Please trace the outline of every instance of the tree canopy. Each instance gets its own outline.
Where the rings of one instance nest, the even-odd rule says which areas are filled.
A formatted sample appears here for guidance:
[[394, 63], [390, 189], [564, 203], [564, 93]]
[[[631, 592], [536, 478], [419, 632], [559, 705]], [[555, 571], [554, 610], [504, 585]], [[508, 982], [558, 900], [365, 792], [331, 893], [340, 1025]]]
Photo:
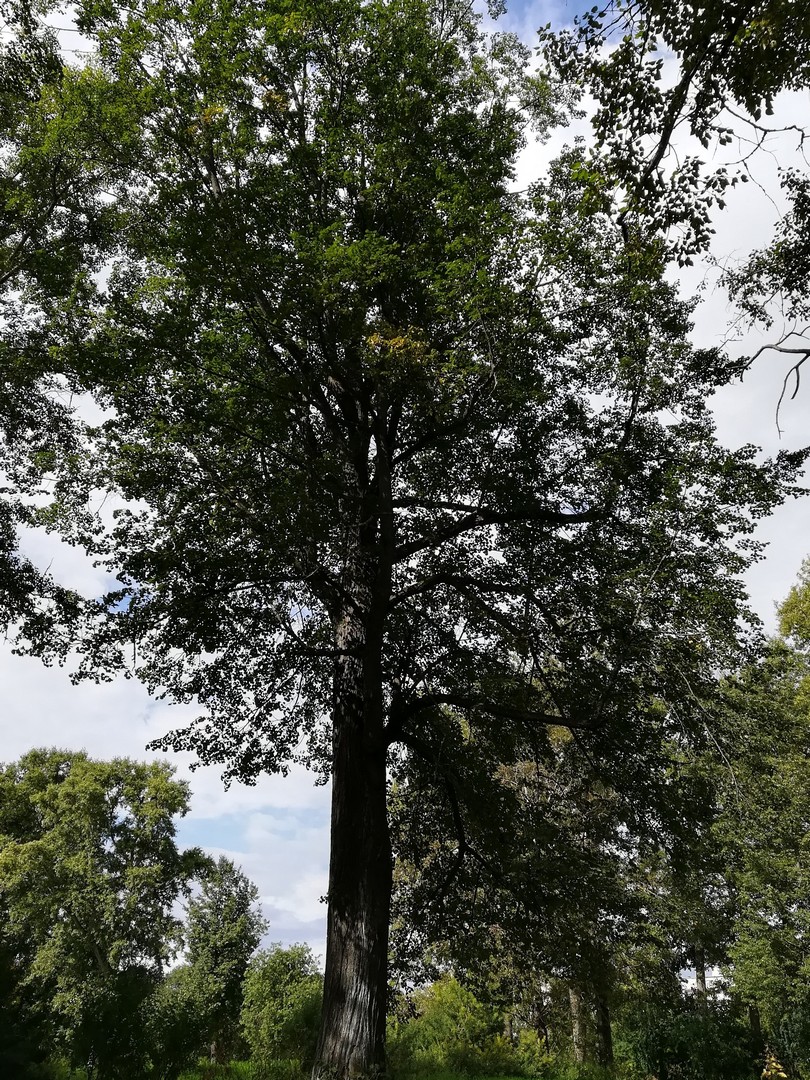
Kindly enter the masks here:
[[[719, 353], [690, 345], [690, 307], [667, 280], [666, 220], [615, 217], [615, 168], [574, 145], [525, 191], [514, 190], [516, 161], [529, 129], [542, 134], [566, 118], [571, 88], [532, 73], [529, 53], [512, 36], [486, 33], [467, 4], [422, 0], [254, 5], [237, 1], [116, 4], [91, 0], [76, 7], [77, 24], [93, 46], [84, 62], [55, 69], [50, 60], [4, 131], [4, 165], [23, 216], [12, 225], [27, 245], [29, 212], [46, 232], [15, 273], [24, 317], [3, 325], [4, 348], [70, 389], [92, 395], [104, 418], [28, 461], [34, 479], [53, 471], [56, 497], [33, 515], [100, 559], [120, 587], [83, 607], [79, 674], [135, 673], [152, 690], [201, 705], [199, 720], [162, 740], [247, 781], [301, 759], [332, 775], [333, 809], [324, 1011], [315, 1072], [346, 1077], [382, 1068], [391, 872], [386, 767], [422, 766], [442, 780], [477, 753], [512, 766], [548, 743], [548, 729], [568, 728], [603, 761], [655, 759], [664, 728], [690, 728], [719, 668], [735, 664], [745, 612], [739, 574], [756, 554], [752, 525], [790, 490], [802, 454], [760, 464], [753, 446], [727, 450], [716, 442], [707, 400], [737, 370]], [[112, 522], [88, 512], [82, 499], [98, 487], [124, 498]], [[43, 39], [25, 11], [15, 21], [20, 57]]]

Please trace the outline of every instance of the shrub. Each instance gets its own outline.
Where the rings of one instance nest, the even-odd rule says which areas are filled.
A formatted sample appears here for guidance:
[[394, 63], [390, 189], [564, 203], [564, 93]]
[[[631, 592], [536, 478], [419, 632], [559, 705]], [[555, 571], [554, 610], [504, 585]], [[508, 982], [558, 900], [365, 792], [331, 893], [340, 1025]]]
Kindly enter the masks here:
[[139, 1018], [144, 1039], [149, 1047], [152, 1072], [163, 1080], [173, 1080], [205, 1050], [205, 1038], [210, 1019], [205, 995], [201, 993], [199, 985], [190, 968], [183, 966], [172, 971], [141, 1007]]
[[393, 1020], [389, 1026], [388, 1055], [389, 1071], [393, 1077], [422, 1077], [446, 1071], [467, 1076], [516, 1074], [522, 1070], [519, 1051], [502, 1034], [502, 1018], [496, 1010], [482, 1004], [454, 978], [445, 976], [429, 987], [414, 994], [412, 1002], [417, 1016], [405, 1021]]
[[272, 1069], [281, 1068], [278, 1080], [287, 1080], [283, 1070], [294, 1067], [299, 1070], [313, 1061], [317, 1040], [322, 1000], [322, 979], [309, 946], [298, 944], [284, 950], [277, 944], [255, 956], [249, 967], [245, 982], [241, 1021], [242, 1031], [251, 1051], [252, 1059], [271, 1080], [277, 1080]]
[[652, 1004], [645, 1007], [639, 1003], [632, 1013], [626, 1016], [622, 1025], [621, 1042], [632, 1062], [644, 1072], [665, 1080], [732, 1080], [754, 1075], [754, 1056], [750, 1033], [728, 1002], [700, 1003], [686, 1000], [676, 1009], [663, 1009]]

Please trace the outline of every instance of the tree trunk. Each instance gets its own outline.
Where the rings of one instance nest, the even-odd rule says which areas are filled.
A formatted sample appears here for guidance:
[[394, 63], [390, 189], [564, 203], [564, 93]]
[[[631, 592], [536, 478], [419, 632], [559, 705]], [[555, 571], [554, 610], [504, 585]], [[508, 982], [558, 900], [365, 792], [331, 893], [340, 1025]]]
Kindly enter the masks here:
[[583, 1064], [585, 1060], [585, 1029], [584, 1006], [581, 992], [577, 987], [569, 986], [569, 999], [571, 1016], [574, 1059], [577, 1064]]
[[598, 1063], [606, 1068], [612, 1066], [614, 1061], [611, 1024], [609, 1008], [606, 998], [602, 992], [598, 991], [595, 996], [595, 1022], [597, 1045]]
[[383, 735], [382, 683], [379, 659], [381, 634], [360, 614], [370, 594], [360, 589], [354, 594], [358, 602], [339, 619], [336, 637], [338, 648], [348, 650], [336, 661], [334, 678], [331, 840], [325, 977], [322, 1019], [313, 1077], [334, 1080], [379, 1076], [384, 1072], [389, 918], [392, 882], [392, 865], [387, 813], [386, 747]]
[[548, 1026], [543, 1016], [538, 1016], [534, 1023], [535, 1030], [541, 1038], [544, 1050], [547, 1055], [551, 1054], [550, 1034]]
[[700, 946], [696, 946], [694, 952], [695, 973], [696, 991], [699, 999], [705, 1001], [707, 997], [705, 953], [704, 949]]
[[762, 1042], [762, 1032], [760, 1012], [756, 1004], [748, 1003], [748, 1017], [750, 1029], [757, 1048], [759, 1048]]

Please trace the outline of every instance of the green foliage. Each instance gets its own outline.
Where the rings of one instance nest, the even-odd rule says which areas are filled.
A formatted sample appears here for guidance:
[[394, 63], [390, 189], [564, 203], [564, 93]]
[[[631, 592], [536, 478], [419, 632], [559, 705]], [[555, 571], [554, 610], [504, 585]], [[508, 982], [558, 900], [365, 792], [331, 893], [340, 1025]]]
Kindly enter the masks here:
[[185, 1068], [207, 1050], [206, 1040], [213, 1026], [210, 997], [203, 992], [199, 982], [187, 966], [181, 966], [171, 971], [142, 1003], [137, 1013], [141, 1041], [148, 1050], [151, 1072], [163, 1080], [172, 1080]]
[[0, 1026], [0, 1075], [19, 1078], [19, 1080], [40, 1080], [46, 1076], [45, 1063], [52, 1037], [47, 1018], [47, 1008], [33, 987], [26, 984], [24, 965], [26, 957], [25, 942], [20, 939], [14, 940], [7, 931], [0, 934], [0, 1015], [2, 1019]]
[[299, 1059], [278, 1059], [272, 1060], [260, 1059], [251, 1063], [253, 1068], [252, 1077], [256, 1080], [306, 1080], [311, 1074], [310, 1070], [304, 1067]]
[[547, 1080], [560, 1075], [561, 1063], [548, 1049], [544, 1039], [538, 1031], [532, 1028], [523, 1026], [518, 1032], [517, 1041], [513, 1046], [513, 1053], [519, 1066], [518, 1072], [522, 1075], [528, 1077], [539, 1077]]
[[810, 1014], [808, 1010], [810, 996], [804, 984], [799, 992], [791, 995], [792, 1001], [781, 1016], [770, 1037], [770, 1042], [778, 1057], [780, 1068], [769, 1072], [779, 1072], [787, 1068], [792, 1076], [805, 1076], [810, 1068]]
[[218, 1061], [224, 1061], [235, 1055], [239, 1038], [239, 1022], [243, 996], [243, 984], [250, 959], [268, 926], [259, 909], [257, 887], [229, 860], [221, 856], [218, 861], [203, 877], [200, 894], [188, 903], [185, 937], [189, 967], [184, 974], [186, 981], [194, 984], [200, 1017], [206, 1019], [201, 1028]]
[[806, 559], [801, 566], [798, 581], [791, 588], [787, 596], [779, 606], [779, 628], [783, 637], [790, 640], [797, 648], [807, 651], [810, 646], [810, 559]]
[[782, 625], [800, 649], [776, 639], [761, 659], [726, 685], [725, 696], [729, 754], [727, 768], [718, 770], [717, 779], [724, 807], [715, 827], [725, 855], [726, 873], [734, 891], [737, 915], [729, 948], [730, 972], [736, 993], [757, 1010], [765, 1038], [791, 1066], [808, 1059], [807, 1030], [801, 1019], [810, 998], [810, 956], [807, 943], [810, 919], [807, 902], [807, 883], [810, 878], [810, 856], [806, 842], [806, 823], [810, 786], [805, 753], [810, 733], [808, 698], [810, 671], [802, 628], [806, 598], [806, 571], [780, 610]]
[[415, 1016], [406, 1020], [394, 1021], [389, 1030], [388, 1051], [391, 1071], [394, 1076], [413, 1077], [427, 1076], [447, 1072], [466, 1076], [501, 1075], [519, 1072], [526, 1057], [534, 1058], [534, 1048], [526, 1041], [521, 1055], [503, 1035], [503, 1017], [495, 1010], [482, 1004], [452, 976], [444, 976], [429, 987], [415, 992], [412, 1000]]
[[313, 1062], [320, 1018], [323, 981], [310, 948], [305, 945], [293, 945], [286, 949], [277, 944], [259, 953], [249, 964], [244, 984], [244, 999], [241, 1015], [241, 1027], [254, 1061], [263, 1069], [271, 1071], [275, 1063], [291, 1059], [305, 1068]]
[[687, 999], [668, 1009], [637, 999], [624, 1009], [619, 1026], [619, 1047], [643, 1074], [656, 1076], [661, 1080], [737, 1080], [755, 1074], [758, 1048], [754, 1046], [750, 1030], [734, 1006], [726, 1002], [703, 1003]]
[[[62, 655], [68, 647], [79, 599], [32, 565], [17, 549], [17, 529], [39, 523], [37, 503], [50, 502], [54, 491], [56, 460], [69, 461], [76, 453], [76, 434], [56, 361], [35, 326], [41, 301], [51, 291], [75, 302], [84, 291], [82, 280], [94, 264], [103, 210], [95, 198], [97, 178], [82, 157], [82, 140], [76, 128], [65, 130], [64, 113], [76, 111], [61, 100], [65, 74], [56, 34], [39, 17], [49, 6], [11, 0], [3, 5], [3, 37], [0, 43], [0, 137], [4, 150], [0, 173], [0, 316], [4, 328], [0, 348], [0, 469], [4, 477], [0, 491], [0, 625], [15, 623], [20, 640], [31, 646], [49, 638], [51, 648]], [[4, 153], [12, 145], [18, 148], [13, 163]]]
[[199, 850], [180, 852], [175, 843], [175, 816], [187, 812], [188, 786], [172, 779], [172, 769], [162, 764], [141, 764], [123, 759], [106, 762], [94, 761], [82, 753], [36, 750], [0, 770], [0, 900], [5, 916], [2, 934], [5, 943], [26, 942], [18, 982], [49, 1018], [39, 1035], [46, 1046], [63, 1049], [76, 1067], [92, 1061], [101, 1078], [138, 1077], [148, 1068], [150, 1048], [139, 1023], [133, 1021], [160, 983], [164, 968], [179, 946], [181, 927], [172, 906], [206, 862]]
[[[181, 1075], [180, 1080], [266, 1080], [259, 1067], [249, 1061], [236, 1061], [225, 1064], [219, 1064], [206, 1061], [199, 1063], [196, 1068], [185, 1070]], [[302, 1080], [301, 1075], [297, 1074], [283, 1080]]]

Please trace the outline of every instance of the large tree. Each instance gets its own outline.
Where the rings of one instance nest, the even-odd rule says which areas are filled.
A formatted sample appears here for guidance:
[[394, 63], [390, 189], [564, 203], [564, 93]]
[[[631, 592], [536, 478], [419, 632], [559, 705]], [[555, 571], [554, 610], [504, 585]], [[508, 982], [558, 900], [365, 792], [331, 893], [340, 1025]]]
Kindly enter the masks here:
[[807, 1004], [810, 999], [810, 954], [807, 943], [810, 914], [807, 899], [807, 883], [810, 872], [807, 844], [809, 784], [807, 757], [810, 717], [810, 673], [808, 647], [810, 640], [810, 564], [804, 563], [799, 579], [779, 608], [780, 636], [771, 640], [757, 663], [748, 666], [724, 685], [724, 732], [729, 758], [716, 772], [715, 783], [721, 810], [715, 826], [715, 840], [724, 856], [726, 876], [737, 912], [728, 944], [730, 974], [735, 992], [750, 1006], [752, 1021], [766, 1041], [793, 1070], [805, 1068], [810, 1058], [810, 1033], [807, 1022]]
[[751, 554], [733, 540], [774, 503], [797, 462], [758, 466], [752, 447], [729, 453], [715, 443], [705, 398], [730, 374], [723, 357], [688, 346], [689, 311], [665, 280], [665, 248], [651, 232], [617, 225], [607, 176], [575, 147], [527, 192], [514, 191], [514, 167], [529, 121], [544, 131], [558, 115], [565, 95], [529, 73], [527, 54], [510, 37], [484, 35], [466, 3], [401, 0], [202, 5], [80, 3], [76, 19], [95, 50], [26, 111], [25, 148], [12, 127], [5, 146], [8, 168], [26, 154], [44, 162], [80, 142], [87, 218], [102, 222], [84, 248], [99, 252], [95, 276], [80, 261], [69, 292], [32, 278], [25, 293], [38, 315], [10, 344], [47, 359], [73, 387], [93, 392], [108, 418], [89, 435], [88, 452], [60, 460], [63, 493], [106, 487], [128, 500], [111, 525], [51, 507], [45, 517], [106, 562], [121, 587], [89, 610], [81, 667], [92, 675], [125, 667], [165, 694], [202, 705], [201, 719], [164, 740], [247, 780], [302, 759], [331, 774], [333, 805], [324, 1011], [315, 1072], [357, 1075], [382, 1069], [391, 870], [386, 767], [391, 754], [431, 753], [442, 732], [542, 739], [546, 724], [587, 732], [600, 748], [633, 745], [656, 663], [688, 694], [723, 661], [710, 639], [732, 648], [742, 592], [736, 577]]

